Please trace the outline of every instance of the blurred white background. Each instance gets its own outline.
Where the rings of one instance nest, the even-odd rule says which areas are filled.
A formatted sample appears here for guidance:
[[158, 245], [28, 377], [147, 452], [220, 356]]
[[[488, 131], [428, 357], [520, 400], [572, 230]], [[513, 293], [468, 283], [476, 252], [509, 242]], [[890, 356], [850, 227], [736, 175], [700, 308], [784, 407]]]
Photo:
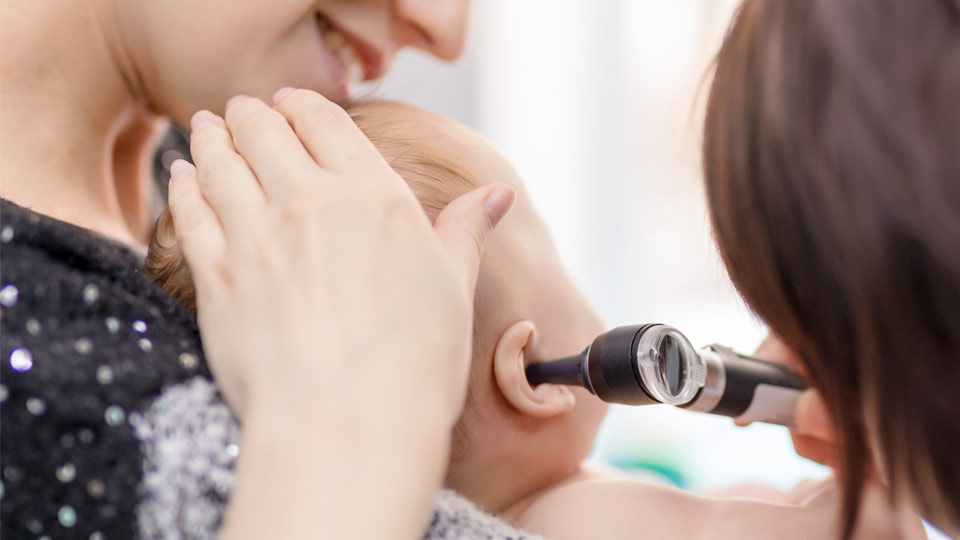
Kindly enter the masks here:
[[[766, 336], [764, 326], [747, 310], [728, 280], [711, 239], [701, 182], [699, 132], [710, 64], [738, 2], [734, 0], [483, 0], [474, 3], [473, 25], [466, 55], [456, 65], [445, 65], [412, 52], [401, 57], [391, 77], [375, 92], [375, 96], [413, 103], [455, 119], [483, 133], [516, 166], [552, 232], [564, 262], [611, 326], [663, 321], [679, 328], [698, 346], [719, 342], [749, 353]], [[736, 427], [727, 419], [659, 407], [614, 408], [603, 429], [595, 457], [625, 468], [659, 471], [677, 484], [700, 492], [752, 481], [787, 489], [804, 477], [824, 478], [828, 471], [795, 455], [786, 429], [769, 426]]]
[[[417, 53], [403, 54], [392, 74], [373, 95], [413, 103], [455, 119], [480, 131], [514, 164], [551, 229], [564, 262], [611, 326], [662, 321], [680, 328], [698, 346], [717, 342], [751, 352], [765, 336], [764, 328], [745, 308], [726, 276], [711, 239], [700, 176], [699, 125], [709, 65], [738, 2], [731, 0], [627, 0], [596, 2], [577, 0], [486, 0], [476, 2], [468, 50], [457, 65], [442, 64]], [[767, 426], [734, 427], [730, 420], [660, 407], [614, 408], [605, 426], [595, 456], [623, 468], [661, 471], [673, 481], [695, 490], [708, 490], [754, 480], [786, 489], [803, 477], [824, 477], [825, 470], [796, 456], [785, 429]]]

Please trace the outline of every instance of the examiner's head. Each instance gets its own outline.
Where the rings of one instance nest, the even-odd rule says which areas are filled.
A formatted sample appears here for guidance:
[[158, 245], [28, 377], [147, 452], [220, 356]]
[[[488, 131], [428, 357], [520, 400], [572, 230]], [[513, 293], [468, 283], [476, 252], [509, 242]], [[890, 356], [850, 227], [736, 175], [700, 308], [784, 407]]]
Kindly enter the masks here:
[[868, 450], [877, 453], [898, 494], [913, 501], [924, 515], [942, 528], [960, 532], [960, 227], [960, 2], [946, 0], [747, 0], [740, 10], [719, 55], [708, 107], [704, 137], [704, 168], [715, 237], [730, 275], [749, 304], [799, 356], [830, 408], [846, 454], [843, 465], [847, 486], [847, 513], [851, 513], [866, 467]]

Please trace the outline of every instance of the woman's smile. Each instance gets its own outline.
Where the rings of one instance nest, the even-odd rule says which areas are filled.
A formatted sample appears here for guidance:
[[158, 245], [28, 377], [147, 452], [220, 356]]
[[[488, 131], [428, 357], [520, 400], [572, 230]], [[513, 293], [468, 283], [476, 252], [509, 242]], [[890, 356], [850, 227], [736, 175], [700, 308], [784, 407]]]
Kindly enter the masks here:
[[337, 89], [335, 97], [350, 98], [353, 83], [365, 80], [373, 80], [381, 77], [384, 71], [384, 53], [372, 45], [336, 25], [324, 14], [316, 13], [316, 21], [321, 45], [326, 61], [327, 69]]

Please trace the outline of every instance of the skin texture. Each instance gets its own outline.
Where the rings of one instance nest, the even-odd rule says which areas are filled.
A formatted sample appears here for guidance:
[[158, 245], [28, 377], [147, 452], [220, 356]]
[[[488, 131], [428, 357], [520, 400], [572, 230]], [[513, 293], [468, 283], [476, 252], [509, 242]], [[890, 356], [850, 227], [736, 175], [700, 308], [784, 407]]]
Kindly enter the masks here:
[[0, 58], [3, 80], [0, 89], [0, 195], [31, 209], [82, 226], [129, 244], [145, 244], [151, 224], [148, 166], [157, 133], [168, 119], [185, 126], [195, 111], [206, 108], [222, 114], [227, 99], [241, 93], [268, 99], [281, 86], [307, 87], [338, 101], [347, 97], [342, 81], [330, 72], [316, 21], [317, 12], [368, 43], [373, 52], [371, 78], [382, 74], [399, 48], [412, 45], [444, 59], [457, 58], [463, 47], [469, 0], [378, 0], [204, 1], [129, 2], [120, 0], [58, 3], [4, 1], [0, 5]]

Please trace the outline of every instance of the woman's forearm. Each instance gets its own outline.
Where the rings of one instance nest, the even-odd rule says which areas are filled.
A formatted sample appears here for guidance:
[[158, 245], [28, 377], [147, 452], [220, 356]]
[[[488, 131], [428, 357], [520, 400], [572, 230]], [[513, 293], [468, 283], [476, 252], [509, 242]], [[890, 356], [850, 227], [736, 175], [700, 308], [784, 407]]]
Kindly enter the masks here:
[[286, 409], [254, 411], [244, 425], [237, 484], [227, 512], [222, 538], [229, 540], [279, 538], [417, 539], [422, 536], [435, 491], [440, 484], [448, 446], [448, 435], [442, 425], [423, 419], [399, 424], [337, 411], [337, 415], [321, 415]]

